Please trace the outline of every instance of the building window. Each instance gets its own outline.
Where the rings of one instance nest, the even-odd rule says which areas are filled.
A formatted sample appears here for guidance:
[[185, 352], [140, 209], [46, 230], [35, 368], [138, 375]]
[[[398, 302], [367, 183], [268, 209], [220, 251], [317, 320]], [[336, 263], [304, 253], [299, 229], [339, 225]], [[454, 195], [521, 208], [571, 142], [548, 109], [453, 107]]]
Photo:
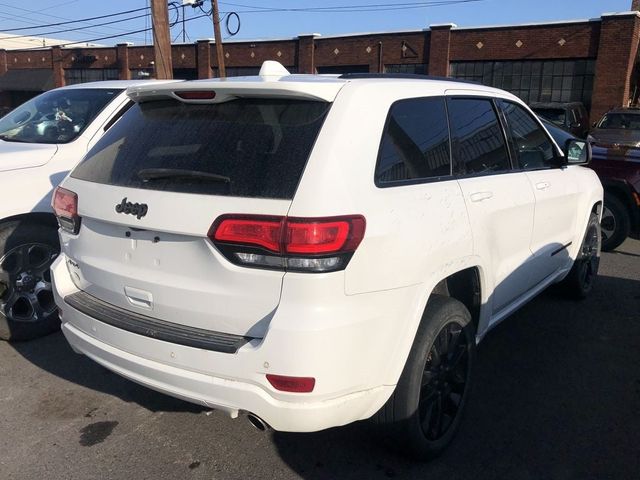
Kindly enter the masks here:
[[427, 64], [418, 63], [416, 64], [391, 64], [385, 65], [385, 73], [410, 74], [419, 74], [426, 75], [428, 72]]
[[193, 68], [173, 68], [173, 79], [189, 80], [193, 80], [198, 79], [198, 73], [197, 69]]
[[66, 85], [70, 85], [88, 82], [110, 80], [119, 80], [119, 69], [100, 69], [96, 68], [92, 69], [88, 68], [85, 69], [81, 68], [73, 68], [71, 69], [65, 69], [64, 73]]
[[131, 80], [141, 80], [152, 79], [154, 74], [153, 68], [135, 68], [130, 70]]
[[359, 73], [369, 73], [369, 65], [334, 65], [330, 66], [317, 66], [316, 70], [318, 74], [336, 74]]
[[[250, 66], [246, 67], [225, 67], [226, 77], [251, 76], [257, 76], [261, 68], [260, 66]], [[291, 74], [297, 73], [297, 67], [293, 66], [284, 66]], [[213, 77], [216, 78], [218, 77], [218, 67], [212, 67]]]
[[595, 59], [582, 59], [578, 60], [500, 61], [451, 62], [451, 76], [456, 78], [473, 81], [509, 91], [528, 103], [541, 102], [581, 102], [589, 109], [591, 102], [595, 70]]

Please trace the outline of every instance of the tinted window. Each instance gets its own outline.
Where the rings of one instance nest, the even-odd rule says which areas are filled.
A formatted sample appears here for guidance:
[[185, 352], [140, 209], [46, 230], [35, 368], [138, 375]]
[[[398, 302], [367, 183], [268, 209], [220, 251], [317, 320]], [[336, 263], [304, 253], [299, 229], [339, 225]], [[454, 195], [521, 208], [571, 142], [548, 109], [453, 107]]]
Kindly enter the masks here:
[[550, 166], [555, 156], [555, 151], [552, 143], [538, 122], [530, 115], [528, 111], [519, 105], [509, 102], [502, 102], [501, 104], [507, 120], [508, 128], [511, 136], [512, 144], [516, 153], [518, 165], [524, 169], [533, 169], [542, 168]]
[[605, 129], [630, 129], [635, 130], [640, 129], [640, 114], [630, 114], [612, 113], [608, 113], [601, 119], [596, 128]]
[[554, 108], [543, 108], [537, 107], [533, 109], [536, 114], [540, 116], [561, 127], [565, 126], [566, 120], [566, 113], [564, 109]]
[[292, 198], [311, 150], [329, 107], [329, 103], [297, 100], [240, 99], [218, 104], [187, 104], [171, 100], [157, 101], [133, 105], [107, 132], [72, 173], [73, 177], [93, 182], [134, 188], [231, 196], [277, 198], [288, 199]]
[[577, 138], [568, 132], [541, 118], [541, 121], [544, 125], [547, 130], [551, 135], [558, 146], [562, 147], [566, 144], [567, 140]]
[[391, 107], [384, 132], [376, 170], [376, 183], [383, 183], [430, 178], [451, 175], [450, 164], [449, 135], [444, 98], [422, 98], [398, 101]]
[[121, 89], [62, 89], [46, 92], [25, 103], [8, 114], [0, 120], [0, 137], [4, 140], [25, 143], [68, 143], [76, 139], [103, 109], [110, 102], [120, 94]]
[[449, 113], [452, 136], [455, 146], [456, 172], [460, 174], [469, 174], [505, 171], [510, 169], [510, 164], [504, 136], [491, 100], [485, 99], [452, 98], [449, 102]]

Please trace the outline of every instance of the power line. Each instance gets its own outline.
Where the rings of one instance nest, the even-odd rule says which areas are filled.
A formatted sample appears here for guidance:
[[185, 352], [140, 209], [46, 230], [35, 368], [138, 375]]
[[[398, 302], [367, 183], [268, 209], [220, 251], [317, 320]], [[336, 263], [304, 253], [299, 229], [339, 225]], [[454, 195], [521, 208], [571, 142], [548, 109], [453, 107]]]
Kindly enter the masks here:
[[419, 9], [460, 4], [481, 2], [487, 0], [434, 0], [430, 1], [401, 3], [370, 4], [320, 7], [298, 7], [290, 8], [257, 6], [227, 2], [220, 2], [230, 6], [253, 9], [254, 10], [240, 11], [236, 13], [273, 13], [278, 12], [303, 13], [339, 13], [379, 11], [407, 10], [414, 9]]
[[[93, 42], [125, 36], [151, 31], [154, 28], [150, 27], [152, 28], [148, 28], [132, 31], [126, 32], [119, 34], [84, 40], [64, 43], [55, 46], [64, 47], [71, 45], [74, 45]], [[208, 15], [200, 15], [184, 20], [187, 22], [203, 18], [208, 17]], [[51, 47], [32, 47], [34, 48], [18, 49], [24, 51], [47, 49]]]
[[[24, 27], [9, 29], [3, 29], [3, 32], [19, 31], [24, 30], [45, 28], [49, 27], [65, 25], [73, 23], [82, 22], [86, 22], [105, 18], [109, 18], [126, 14], [133, 13], [149, 9], [149, 7], [144, 7], [136, 9], [109, 14], [98, 16], [55, 23], [40, 25], [32, 27]], [[4, 4], [0, 4], [1, 5], [26, 11], [32, 13], [38, 13]]]
[[144, 18], [149, 16], [148, 12], [147, 14], [139, 15], [97, 24], [93, 24], [89, 26], [84, 26], [60, 30], [46, 32], [42, 32], [35, 34], [30, 34], [18, 35], [6, 37], [0, 37], [0, 40], [20, 39], [20, 38], [45, 36], [55, 34], [89, 29], [95, 27], [114, 24], [119, 23], [130, 21], [135, 19]]

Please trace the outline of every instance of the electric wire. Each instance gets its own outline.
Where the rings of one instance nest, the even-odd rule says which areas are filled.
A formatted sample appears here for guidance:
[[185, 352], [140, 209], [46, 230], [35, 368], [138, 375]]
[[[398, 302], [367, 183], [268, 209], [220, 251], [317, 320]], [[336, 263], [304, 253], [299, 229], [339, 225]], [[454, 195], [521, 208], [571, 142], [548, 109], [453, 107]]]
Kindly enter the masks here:
[[[87, 22], [89, 21], [119, 16], [126, 14], [133, 13], [149, 9], [149, 6], [140, 8], [104, 15], [66, 21], [62, 22], [40, 25], [33, 27], [23, 27], [1, 30], [4, 32], [18, 31], [22, 30], [37, 29], [64, 25], [81, 22]], [[5, 4], [0, 4], [0, 6], [4, 6], [21, 10], [33, 13], [39, 13], [15, 7]]]
[[138, 15], [118, 20], [114, 20], [97, 24], [93, 24], [90, 26], [84, 26], [53, 31], [46, 32], [42, 32], [35, 34], [29, 34], [17, 35], [5, 37], [0, 37], [0, 40], [17, 39], [29, 37], [40, 36], [46, 36], [56, 34], [89, 29], [95, 27], [130, 21], [136, 19], [148, 17], [151, 15], [149, 14], [144, 14], [142, 15]]
[[[66, 47], [70, 45], [74, 45], [93, 42], [125, 36], [146, 32], [152, 31], [154, 29], [152, 27], [148, 28], [112, 35], [84, 40], [79, 41], [67, 42], [60, 44], [55, 45], [61, 47]], [[47, 49], [51, 47], [32, 47], [34, 48], [19, 49], [22, 51], [26, 51]], [[187, 22], [195, 20], [202, 18], [207, 17], [207, 15], [201, 15], [184, 20]]]

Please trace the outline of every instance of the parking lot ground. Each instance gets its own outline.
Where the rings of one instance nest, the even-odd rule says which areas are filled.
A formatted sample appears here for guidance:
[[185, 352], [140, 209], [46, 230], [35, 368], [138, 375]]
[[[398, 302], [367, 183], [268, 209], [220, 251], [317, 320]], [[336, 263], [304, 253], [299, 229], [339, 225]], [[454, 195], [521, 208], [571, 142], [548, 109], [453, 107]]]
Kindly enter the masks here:
[[397, 478], [442, 479], [638, 479], [640, 470], [640, 241], [628, 240], [617, 252], [603, 254], [597, 288], [589, 299], [575, 303], [548, 292], [542, 295], [498, 327], [479, 345], [475, 389], [458, 437], [443, 456], [427, 464], [412, 462], [381, 447], [366, 422], [312, 434], [260, 433], [244, 419], [232, 420], [220, 414], [142, 388], [73, 353], [60, 333], [29, 343], [8, 344], [0, 341], [0, 479], [295, 479], [374, 479]]

